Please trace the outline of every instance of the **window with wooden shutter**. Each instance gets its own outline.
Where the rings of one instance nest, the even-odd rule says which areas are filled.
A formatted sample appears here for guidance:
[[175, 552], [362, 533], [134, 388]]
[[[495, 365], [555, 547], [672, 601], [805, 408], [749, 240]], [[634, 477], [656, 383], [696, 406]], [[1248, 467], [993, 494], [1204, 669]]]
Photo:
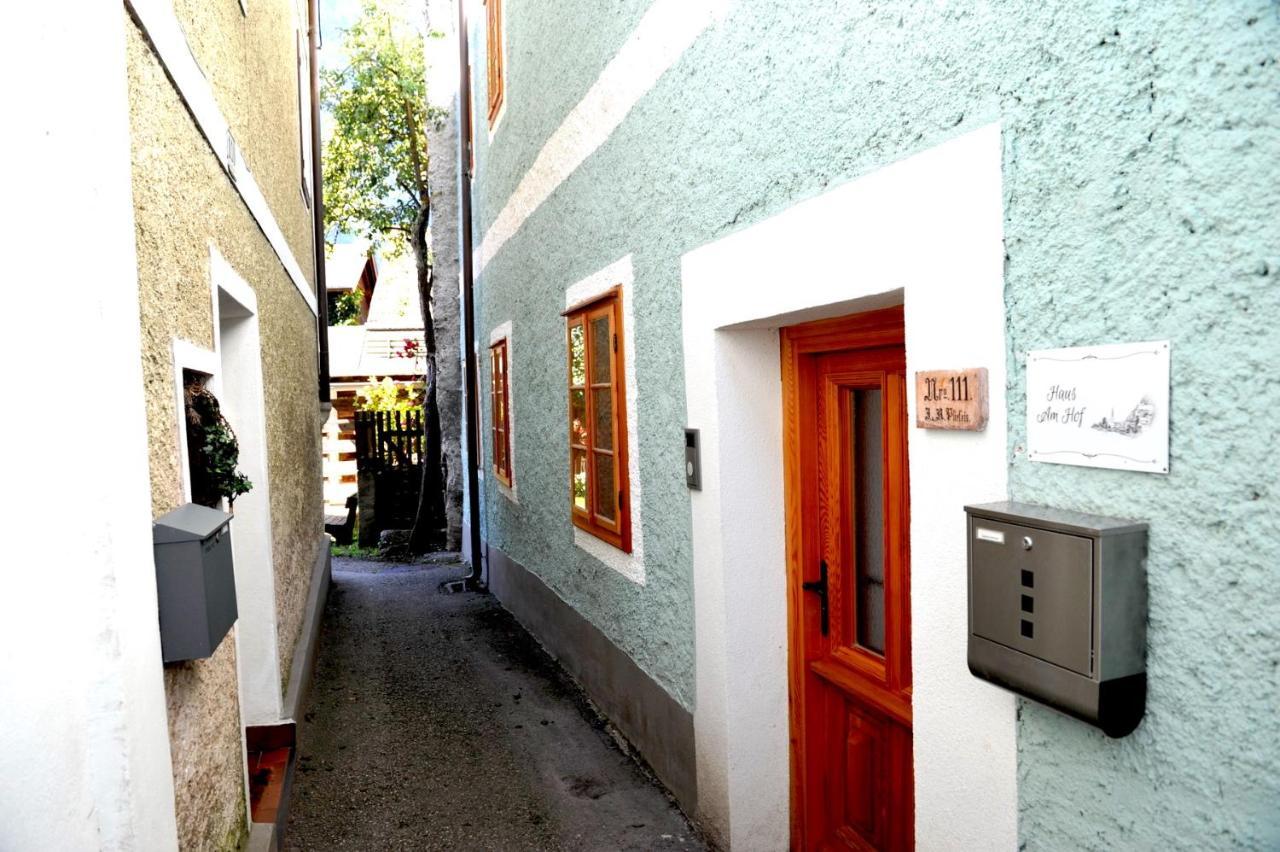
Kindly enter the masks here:
[[486, 0], [487, 12], [487, 52], [488, 74], [488, 118], [491, 129], [503, 106], [505, 90], [505, 72], [503, 52], [504, 35], [503, 30], [502, 0]]
[[490, 347], [491, 361], [491, 410], [493, 453], [493, 471], [498, 480], [510, 488], [512, 481], [509, 376], [508, 347], [505, 337]]
[[631, 549], [630, 511], [620, 289], [616, 288], [604, 296], [566, 312], [567, 325], [570, 467], [570, 505], [574, 525], [629, 553]]

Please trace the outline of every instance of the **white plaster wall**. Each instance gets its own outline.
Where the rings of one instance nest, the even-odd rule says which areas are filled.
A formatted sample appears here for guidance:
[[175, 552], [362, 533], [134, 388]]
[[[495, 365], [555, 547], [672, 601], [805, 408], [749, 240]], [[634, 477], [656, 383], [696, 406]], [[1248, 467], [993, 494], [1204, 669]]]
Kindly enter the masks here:
[[216, 347], [220, 363], [220, 400], [227, 418], [236, 425], [240, 451], [239, 467], [255, 486], [236, 500], [232, 535], [238, 616], [236, 636], [242, 723], [246, 725], [276, 724], [283, 716], [279, 662], [276, 597], [271, 518], [261, 346], [256, 297], [252, 289], [213, 245], [209, 247]]
[[[6, 197], [20, 201], [0, 211], [0, 228], [19, 237], [20, 249], [11, 253], [7, 279], [21, 285], [22, 314], [0, 336], [0, 351], [13, 394], [7, 395], [0, 463], [9, 474], [0, 495], [0, 511], [7, 531], [0, 602], [0, 682], [0, 850], [174, 850], [176, 829], [156, 600], [131, 189], [124, 13], [119, 4], [49, 0], [12, 5], [0, 33], [0, 68], [5, 79], [39, 82], [9, 87], [6, 109], [23, 120], [8, 123], [0, 146], [7, 164]], [[49, 319], [56, 318], [62, 345], [50, 347], [43, 338]], [[33, 352], [40, 352], [38, 372], [31, 369]]]
[[785, 849], [789, 842], [789, 774], [781, 389], [777, 327], [905, 302], [907, 370], [986, 366], [990, 372], [990, 423], [984, 433], [947, 433], [909, 429], [911, 511], [916, 841], [921, 849], [1011, 849], [1017, 845], [1015, 705], [1012, 697], [967, 673], [964, 503], [1004, 498], [1007, 484], [1000, 128], [992, 124], [863, 177], [687, 255], [683, 262], [683, 320], [689, 426], [703, 430], [703, 490], [692, 494], [696, 636], [696, 728], [699, 802], [704, 817], [734, 849]]

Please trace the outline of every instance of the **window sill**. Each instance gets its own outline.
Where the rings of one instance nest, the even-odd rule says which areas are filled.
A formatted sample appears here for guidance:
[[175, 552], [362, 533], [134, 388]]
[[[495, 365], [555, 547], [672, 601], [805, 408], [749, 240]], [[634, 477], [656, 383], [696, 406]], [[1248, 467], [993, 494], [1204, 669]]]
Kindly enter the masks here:
[[638, 586], [646, 586], [645, 568], [642, 551], [633, 531], [633, 551], [629, 554], [576, 526], [572, 526], [575, 547], [585, 552]]

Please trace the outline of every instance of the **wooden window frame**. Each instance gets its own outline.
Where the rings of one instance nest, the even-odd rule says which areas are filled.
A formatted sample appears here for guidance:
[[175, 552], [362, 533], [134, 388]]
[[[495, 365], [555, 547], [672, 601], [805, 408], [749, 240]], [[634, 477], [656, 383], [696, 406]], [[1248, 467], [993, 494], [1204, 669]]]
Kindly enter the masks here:
[[503, 47], [504, 41], [502, 0], [485, 0], [487, 9], [486, 31], [487, 35], [488, 99], [488, 118], [490, 130], [492, 130], [503, 107], [505, 96], [505, 68]]
[[[628, 444], [625, 384], [624, 339], [621, 286], [564, 311], [567, 367], [567, 413], [569, 430], [569, 509], [574, 526], [628, 553], [632, 552]], [[614, 520], [598, 514], [596, 483], [597, 466], [602, 458], [612, 458], [617, 495]], [[606, 349], [611, 353], [611, 369], [608, 382], [593, 383], [594, 353], [594, 335], [592, 323], [606, 317], [611, 339]], [[594, 434], [595, 414], [595, 391], [608, 387], [612, 413], [610, 449], [600, 448]], [[574, 495], [574, 467], [576, 454], [586, 455], [586, 510], [577, 507]], [[583, 330], [583, 385], [574, 384], [572, 330], [579, 325]], [[573, 390], [584, 391], [583, 414], [585, 441], [575, 441], [573, 402]]]
[[509, 488], [513, 485], [511, 432], [510, 423], [510, 370], [508, 338], [503, 338], [490, 345], [491, 371], [491, 431], [493, 442], [493, 473], [500, 482]]

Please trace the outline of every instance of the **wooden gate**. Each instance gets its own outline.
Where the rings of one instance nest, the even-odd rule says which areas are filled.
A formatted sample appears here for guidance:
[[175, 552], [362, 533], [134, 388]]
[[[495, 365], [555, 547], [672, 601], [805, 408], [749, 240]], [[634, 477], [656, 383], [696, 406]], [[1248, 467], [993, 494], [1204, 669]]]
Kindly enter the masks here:
[[367, 473], [374, 478], [376, 523], [379, 529], [409, 529], [414, 521], [422, 479], [424, 450], [423, 416], [420, 410], [404, 411], [359, 411], [355, 413], [357, 467], [362, 477]]

